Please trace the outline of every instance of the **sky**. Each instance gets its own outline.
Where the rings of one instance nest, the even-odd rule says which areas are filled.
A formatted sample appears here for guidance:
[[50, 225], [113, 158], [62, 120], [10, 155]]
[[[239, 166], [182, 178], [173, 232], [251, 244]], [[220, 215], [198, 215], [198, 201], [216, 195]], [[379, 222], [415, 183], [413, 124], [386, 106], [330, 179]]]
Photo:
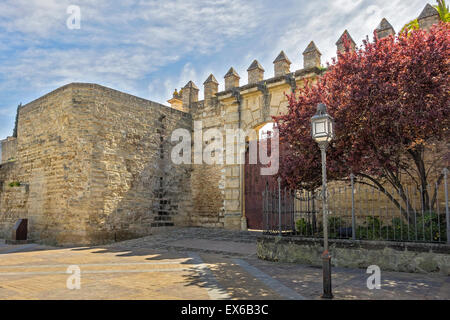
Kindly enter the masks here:
[[[324, 65], [336, 55], [336, 41], [346, 28], [359, 46], [367, 35], [372, 36], [374, 30], [383, 17], [387, 18], [397, 32], [406, 23], [419, 15], [427, 2], [423, 0], [322, 0], [318, 1], [296, 0], [174, 0], [170, 1], [136, 0], [111, 1], [107, 0], [0, 0], [0, 140], [12, 135], [16, 110], [19, 103], [26, 104], [59, 87], [72, 82], [95, 83], [167, 105], [167, 101], [175, 88], [180, 89], [191, 79], [201, 90], [206, 79], [212, 72], [220, 83], [219, 90], [224, 90], [224, 75], [232, 65], [241, 76], [241, 85], [247, 83], [247, 68], [255, 58], [265, 69], [265, 79], [273, 76], [273, 61], [282, 49], [292, 62], [291, 71], [301, 69], [303, 64], [302, 53], [312, 39], [322, 53], [322, 61]], [[70, 15], [66, 11], [71, 4], [80, 7], [80, 29], [68, 28], [67, 21]], [[204, 95], [200, 89], [200, 99]]]

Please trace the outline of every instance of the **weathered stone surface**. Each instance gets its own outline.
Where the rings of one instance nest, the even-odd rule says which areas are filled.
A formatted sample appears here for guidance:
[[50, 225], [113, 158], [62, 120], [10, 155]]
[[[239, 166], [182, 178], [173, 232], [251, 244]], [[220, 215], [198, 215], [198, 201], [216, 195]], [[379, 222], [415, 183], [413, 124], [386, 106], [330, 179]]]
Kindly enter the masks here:
[[439, 23], [440, 20], [439, 13], [434, 7], [429, 4], [427, 4], [421, 13], [418, 18], [419, 27], [422, 29], [428, 30], [430, 29], [432, 25]]
[[213, 74], [211, 74], [204, 83], [204, 99], [209, 103], [212, 98], [216, 96], [215, 95], [218, 91], [219, 84]]
[[253, 84], [262, 81], [264, 78], [264, 71], [265, 71], [262, 66], [261, 66], [257, 60], [254, 60], [248, 69], [247, 68], [248, 74], [248, 82], [249, 84]]
[[[2, 237], [7, 237], [9, 232], [4, 233], [17, 218], [29, 218], [30, 238], [58, 244], [84, 244], [101, 243], [149, 234], [154, 226], [173, 223], [171, 217], [178, 215], [177, 222], [182, 225], [187, 224], [190, 210], [190, 180], [189, 167], [173, 165], [169, 160], [170, 144], [166, 133], [180, 127], [191, 128], [191, 115], [158, 104], [97, 85], [89, 84], [70, 84], [24, 106], [20, 109], [18, 138], [17, 161], [11, 166], [2, 166], [2, 184], [0, 221], [3, 231]], [[10, 181], [20, 181], [21, 187], [11, 188], [6, 184]]]
[[1, 163], [5, 163], [5, 162], [14, 160], [16, 158], [17, 152], [17, 139], [13, 137], [8, 137], [8, 138], [1, 141]]
[[290, 73], [290, 68], [291, 62], [287, 57], [283, 50], [277, 57], [273, 62], [274, 64], [274, 73], [275, 77], [281, 76]]
[[189, 81], [185, 86], [183, 89], [182, 93], [182, 97], [183, 107], [187, 108], [193, 104], [191, 103], [197, 102], [198, 100], [198, 96], [199, 90], [197, 86], [191, 81]]
[[344, 39], [348, 39], [346, 40], [349, 41], [350, 49], [354, 51], [356, 48], [356, 44], [355, 42], [350, 35], [348, 31], [349, 30], [345, 30], [341, 36], [336, 43], [338, 53], [340, 52], [344, 52], [345, 48], [345, 44]]
[[240, 77], [233, 67], [232, 66], [224, 77], [225, 81], [225, 90], [230, 90], [230, 89], [239, 87], [239, 81]]
[[[339, 240], [330, 240], [329, 245], [333, 266], [341, 267], [360, 268], [366, 268], [371, 265], [378, 265], [382, 271], [393, 271], [427, 273], [437, 272], [446, 275], [450, 275], [450, 246], [445, 244], [413, 243], [398, 243], [378, 241], [361, 241]], [[300, 263], [320, 266], [322, 264], [321, 255], [323, 251], [322, 239], [309, 239], [294, 237], [280, 237], [264, 236], [257, 239], [257, 254], [260, 259], [274, 261]]]
[[376, 31], [378, 39], [382, 39], [387, 37], [391, 35], [395, 35], [395, 31], [391, 24], [386, 20], [388, 19], [383, 18], [379, 25], [377, 27], [375, 31]]
[[313, 41], [310, 42], [310, 43], [303, 53], [304, 68], [307, 69], [317, 67], [321, 67], [321, 53], [318, 49]]

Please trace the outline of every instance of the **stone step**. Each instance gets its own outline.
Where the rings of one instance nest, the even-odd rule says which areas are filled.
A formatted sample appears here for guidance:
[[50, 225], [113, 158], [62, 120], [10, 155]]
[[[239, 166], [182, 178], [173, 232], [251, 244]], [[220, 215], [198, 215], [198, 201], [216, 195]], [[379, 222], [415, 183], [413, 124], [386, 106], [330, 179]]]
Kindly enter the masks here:
[[174, 223], [172, 222], [155, 222], [151, 224], [151, 227], [173, 227], [174, 225]]
[[158, 209], [156, 210], [159, 215], [169, 215], [173, 213], [173, 211], [172, 210]]
[[172, 218], [171, 216], [167, 216], [162, 215], [154, 217], [154, 221], [167, 221], [172, 222]]
[[7, 245], [21, 245], [35, 243], [35, 241], [30, 239], [26, 240], [15, 240], [7, 239], [3, 242]]
[[176, 211], [166, 210], [160, 210], [156, 209], [148, 213], [149, 215], [162, 216], [173, 216], [177, 214], [177, 212]]

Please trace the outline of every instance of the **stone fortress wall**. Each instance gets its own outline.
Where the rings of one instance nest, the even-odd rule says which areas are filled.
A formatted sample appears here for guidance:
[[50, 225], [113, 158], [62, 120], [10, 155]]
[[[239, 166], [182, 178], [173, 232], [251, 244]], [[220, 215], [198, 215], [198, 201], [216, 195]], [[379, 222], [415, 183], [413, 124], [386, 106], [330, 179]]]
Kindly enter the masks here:
[[[314, 82], [324, 71], [321, 65], [321, 53], [312, 41], [303, 53], [303, 69], [290, 72], [290, 61], [282, 51], [274, 61], [274, 78], [264, 79], [264, 69], [255, 59], [248, 69], [248, 84], [241, 85], [239, 75], [232, 67], [224, 77], [226, 90], [218, 92], [218, 82], [212, 73], [204, 83], [204, 100], [198, 101], [198, 87], [191, 81], [169, 100], [170, 107], [94, 84], [73, 83], [62, 87], [22, 107], [19, 112], [18, 137], [2, 141], [3, 154], [0, 169], [0, 238], [10, 238], [12, 225], [20, 218], [29, 218], [29, 238], [57, 244], [97, 244], [142, 236], [164, 227], [191, 226], [220, 227], [237, 230], [246, 229], [243, 166], [238, 164], [211, 165], [191, 164], [174, 165], [170, 159], [172, 131], [181, 127], [193, 131], [195, 121], [202, 121], [204, 130], [215, 128], [223, 132], [227, 129], [253, 129], [272, 121], [272, 116], [286, 113], [288, 105], [287, 94], [304, 85], [306, 80]], [[435, 9], [428, 4], [418, 19], [421, 27], [428, 28], [439, 20]], [[391, 25], [384, 18], [376, 30], [380, 39], [395, 33]], [[336, 44], [338, 51], [343, 49], [342, 36]], [[356, 46], [349, 34], [345, 31], [353, 46]]]
[[7, 137], [6, 139], [2, 141], [1, 146], [1, 163], [3, 163], [14, 160], [16, 158], [17, 144], [17, 139], [14, 137]]
[[[169, 158], [170, 148], [166, 133], [178, 128], [191, 128], [191, 115], [152, 102], [97, 85], [73, 83], [58, 89], [22, 107], [19, 112], [17, 147], [17, 160], [2, 165], [0, 179], [2, 183], [1, 202], [0, 237], [9, 238], [12, 224], [20, 218], [28, 218], [30, 238], [60, 244], [82, 244], [103, 243], [146, 235], [152, 228], [179, 225], [187, 225], [190, 213], [190, 168], [185, 166], [173, 166]], [[10, 182], [20, 182], [20, 186], [10, 187]]]

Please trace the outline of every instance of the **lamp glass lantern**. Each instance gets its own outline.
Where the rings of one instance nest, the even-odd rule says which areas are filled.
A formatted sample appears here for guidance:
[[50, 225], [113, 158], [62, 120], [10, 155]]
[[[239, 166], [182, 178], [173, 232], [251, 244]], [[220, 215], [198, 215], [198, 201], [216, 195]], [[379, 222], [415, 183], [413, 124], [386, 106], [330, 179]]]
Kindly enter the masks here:
[[325, 104], [320, 103], [317, 107], [317, 111], [315, 115], [311, 118], [312, 136], [314, 140], [318, 143], [329, 143], [334, 137], [334, 120], [327, 112]]

